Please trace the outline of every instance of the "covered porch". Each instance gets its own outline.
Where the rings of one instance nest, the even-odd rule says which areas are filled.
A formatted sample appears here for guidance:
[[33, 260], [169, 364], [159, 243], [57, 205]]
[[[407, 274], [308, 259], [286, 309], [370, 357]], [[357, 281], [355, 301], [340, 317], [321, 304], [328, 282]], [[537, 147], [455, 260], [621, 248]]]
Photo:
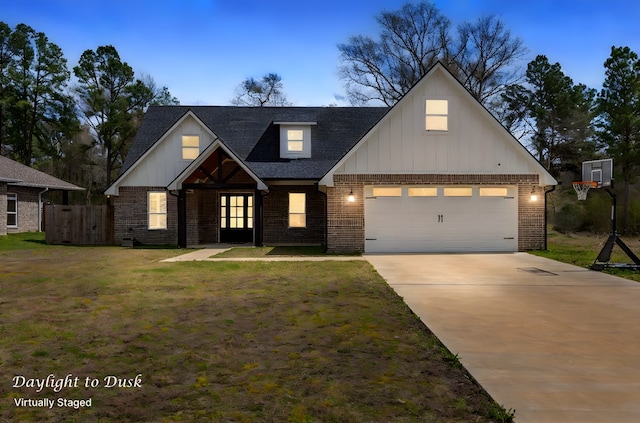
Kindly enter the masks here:
[[168, 187], [177, 200], [178, 246], [183, 248], [189, 245], [197, 245], [221, 243], [239, 243], [257, 245], [262, 245], [263, 237], [262, 215], [263, 211], [262, 198], [267, 189], [267, 185], [254, 174], [226, 147], [220, 141], [216, 141], [185, 169]]

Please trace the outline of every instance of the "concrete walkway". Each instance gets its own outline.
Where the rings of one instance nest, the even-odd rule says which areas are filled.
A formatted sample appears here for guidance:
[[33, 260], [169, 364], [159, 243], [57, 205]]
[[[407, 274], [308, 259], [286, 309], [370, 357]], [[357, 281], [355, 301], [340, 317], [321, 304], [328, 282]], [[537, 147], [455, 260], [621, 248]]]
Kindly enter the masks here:
[[213, 262], [220, 261], [359, 261], [365, 260], [360, 256], [333, 256], [329, 255], [325, 256], [287, 256], [277, 255], [261, 257], [238, 257], [218, 258], [212, 257], [218, 254], [238, 246], [231, 244], [214, 244], [200, 248], [175, 257], [163, 260], [161, 262], [203, 261], [209, 261]]
[[516, 423], [567, 423], [640, 422], [640, 283], [631, 281], [522, 253], [509, 254], [385, 255], [364, 255], [368, 260], [422, 320], [454, 354], [459, 354], [462, 363], [499, 404], [516, 410]]

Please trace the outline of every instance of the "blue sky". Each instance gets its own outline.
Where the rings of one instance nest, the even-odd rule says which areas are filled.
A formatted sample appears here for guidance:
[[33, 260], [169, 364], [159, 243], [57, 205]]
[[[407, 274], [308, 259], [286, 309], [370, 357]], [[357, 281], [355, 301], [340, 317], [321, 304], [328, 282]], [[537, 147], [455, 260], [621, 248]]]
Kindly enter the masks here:
[[[339, 53], [336, 44], [346, 42], [351, 35], [363, 34], [375, 37], [379, 31], [374, 18], [381, 10], [398, 10], [407, 0], [112, 0], [99, 2], [90, 0], [0, 0], [0, 20], [12, 26], [25, 23], [44, 33], [64, 51], [70, 67], [74, 66], [84, 50], [108, 44], [114, 45], [123, 59], [137, 72], [151, 75], [159, 85], [165, 85], [184, 104], [227, 105], [235, 95], [235, 88], [247, 77], [260, 77], [269, 72], [281, 74], [288, 100], [299, 106], [338, 104], [335, 97], [344, 94], [343, 82], [338, 79]], [[531, 0], [519, 2], [511, 0], [434, 0], [435, 5], [454, 23], [474, 20], [483, 14], [499, 14], [514, 36], [521, 37], [530, 54], [522, 66], [539, 54], [545, 54], [552, 63], [559, 62], [566, 74], [576, 81], [598, 89], [604, 78], [603, 63], [609, 55], [611, 46], [627, 46], [640, 55], [640, 3], [632, 0]]]

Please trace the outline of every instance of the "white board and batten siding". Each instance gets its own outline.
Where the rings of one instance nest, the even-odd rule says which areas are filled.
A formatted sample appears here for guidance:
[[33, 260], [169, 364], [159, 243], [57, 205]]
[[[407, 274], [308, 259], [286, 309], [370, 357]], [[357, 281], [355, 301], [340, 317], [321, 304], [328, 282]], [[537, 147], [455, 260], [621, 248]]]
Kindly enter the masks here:
[[[437, 68], [404, 97], [358, 144], [334, 169], [332, 174], [416, 173], [421, 174], [540, 174], [542, 185], [551, 185], [556, 183], [547, 173], [542, 174], [540, 164], [456, 81], [441, 68]], [[448, 99], [448, 132], [425, 131], [425, 103], [427, 99]]]
[[199, 151], [201, 152], [214, 141], [214, 136], [195, 119], [188, 114], [184, 119], [168, 132], [147, 154], [145, 160], [140, 160], [130, 170], [118, 186], [166, 186], [194, 161], [182, 159], [182, 135], [199, 135]]
[[[485, 187], [448, 187], [442, 186], [426, 188], [432, 191], [431, 196], [411, 196], [409, 192], [411, 186], [392, 187], [396, 191], [393, 196], [376, 195], [376, 190], [381, 187], [365, 186], [365, 253], [398, 252], [508, 252], [517, 251], [518, 244], [517, 199], [517, 186], [503, 186], [487, 189], [498, 191], [497, 194], [492, 192], [486, 195]], [[446, 188], [460, 188], [467, 191], [464, 196], [447, 196]]]

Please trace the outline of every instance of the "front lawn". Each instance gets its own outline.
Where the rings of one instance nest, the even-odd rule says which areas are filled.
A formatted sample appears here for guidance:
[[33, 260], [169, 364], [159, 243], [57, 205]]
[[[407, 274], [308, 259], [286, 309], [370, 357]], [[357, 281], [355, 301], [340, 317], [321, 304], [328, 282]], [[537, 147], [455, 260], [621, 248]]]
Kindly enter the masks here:
[[[0, 421], [115, 422], [470, 422], [509, 421], [509, 416], [466, 374], [457, 361], [421, 323], [367, 262], [199, 262], [159, 263], [161, 259], [177, 255], [181, 250], [46, 246], [29, 237], [0, 243]], [[54, 400], [53, 407], [15, 405], [22, 400]], [[91, 398], [91, 408], [78, 401]], [[106, 387], [119, 378], [121, 386]], [[70, 400], [61, 408], [58, 399]]]

